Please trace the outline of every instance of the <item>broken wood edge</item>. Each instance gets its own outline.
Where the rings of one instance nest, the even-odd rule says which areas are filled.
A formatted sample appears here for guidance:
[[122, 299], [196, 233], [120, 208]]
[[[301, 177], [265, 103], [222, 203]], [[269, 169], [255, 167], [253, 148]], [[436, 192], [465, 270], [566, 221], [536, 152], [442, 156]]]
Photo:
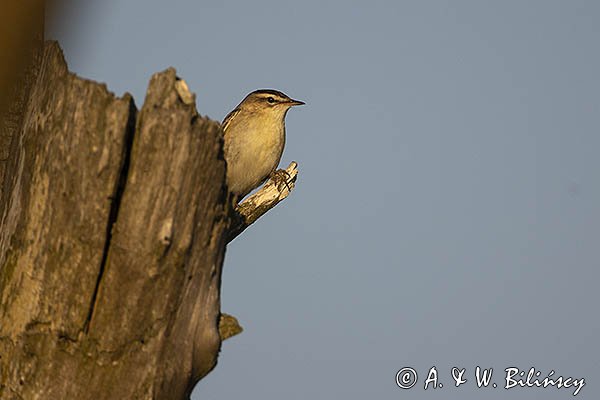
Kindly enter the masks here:
[[182, 102], [187, 105], [193, 105], [196, 112], [196, 94], [190, 91], [186, 81], [176, 75], [175, 88], [176, 92]]
[[227, 242], [231, 242], [235, 238], [267, 212], [289, 196], [289, 195], [294, 188], [298, 173], [298, 164], [293, 160], [285, 170], [281, 169], [272, 174], [265, 184], [255, 193], [245, 199], [236, 206], [229, 231]]
[[225, 313], [221, 313], [219, 321], [219, 334], [222, 341], [223, 341], [241, 333], [243, 331], [243, 327], [239, 323], [237, 319], [233, 316]]

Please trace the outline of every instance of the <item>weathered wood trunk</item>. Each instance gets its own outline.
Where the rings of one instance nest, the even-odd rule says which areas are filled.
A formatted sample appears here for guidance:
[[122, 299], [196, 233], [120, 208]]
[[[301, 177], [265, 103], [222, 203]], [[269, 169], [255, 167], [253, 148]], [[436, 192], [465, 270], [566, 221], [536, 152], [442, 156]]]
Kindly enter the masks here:
[[144, 105], [138, 113], [130, 94], [118, 99], [104, 85], [79, 78], [69, 72], [57, 43], [46, 43], [27, 98], [26, 111], [19, 126], [13, 126], [9, 141], [1, 151], [3, 176], [0, 205], [0, 399], [186, 399], [196, 382], [214, 368], [221, 342], [218, 329], [220, 279], [230, 216], [220, 125], [198, 115], [193, 103], [181, 98], [173, 69], [152, 76]]

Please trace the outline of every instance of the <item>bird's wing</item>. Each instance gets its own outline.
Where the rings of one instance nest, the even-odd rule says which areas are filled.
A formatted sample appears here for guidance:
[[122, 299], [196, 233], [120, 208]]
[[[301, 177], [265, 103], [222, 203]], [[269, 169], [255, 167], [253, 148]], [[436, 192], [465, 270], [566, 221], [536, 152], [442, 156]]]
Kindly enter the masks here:
[[233, 119], [239, 114], [240, 110], [239, 108], [236, 108], [227, 115], [224, 119], [222, 123], [222, 129], [224, 133], [226, 132], [228, 127]]

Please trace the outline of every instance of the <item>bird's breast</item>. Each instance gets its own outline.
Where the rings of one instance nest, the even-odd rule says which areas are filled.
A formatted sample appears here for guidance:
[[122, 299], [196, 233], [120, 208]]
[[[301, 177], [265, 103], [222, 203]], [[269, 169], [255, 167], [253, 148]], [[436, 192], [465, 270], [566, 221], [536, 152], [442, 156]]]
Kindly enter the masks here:
[[285, 127], [282, 121], [270, 121], [248, 118], [245, 124], [231, 124], [225, 136], [225, 154], [228, 165], [228, 181], [233, 192], [246, 194], [264, 181], [278, 165], [282, 155], [285, 143]]

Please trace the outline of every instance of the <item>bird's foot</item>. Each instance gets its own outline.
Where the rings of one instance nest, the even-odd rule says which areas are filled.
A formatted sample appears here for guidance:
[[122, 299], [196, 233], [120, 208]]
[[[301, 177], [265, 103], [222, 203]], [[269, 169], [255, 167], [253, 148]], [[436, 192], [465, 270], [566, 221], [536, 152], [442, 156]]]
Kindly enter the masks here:
[[273, 171], [270, 176], [270, 179], [276, 184], [278, 191], [282, 191], [284, 187], [287, 188], [288, 192], [291, 192], [292, 188], [290, 186], [291, 181], [292, 177], [287, 171], [283, 169], [278, 169], [280, 170]]

